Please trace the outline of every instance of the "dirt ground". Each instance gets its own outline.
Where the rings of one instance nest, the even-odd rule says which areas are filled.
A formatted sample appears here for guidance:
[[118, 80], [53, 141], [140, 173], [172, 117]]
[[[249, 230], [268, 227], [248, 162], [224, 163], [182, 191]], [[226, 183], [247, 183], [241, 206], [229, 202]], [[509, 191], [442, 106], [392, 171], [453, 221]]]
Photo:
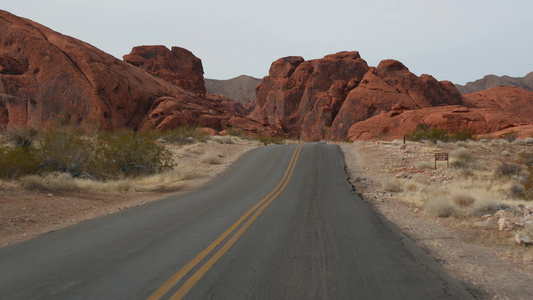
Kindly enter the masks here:
[[[505, 239], [505, 243], [485, 243], [483, 237], [509, 233], [500, 233], [470, 226], [476, 217], [466, 218], [438, 218], [426, 213], [414, 202], [404, 201], [398, 194], [387, 192], [383, 189], [382, 179], [384, 175], [395, 175], [400, 170], [409, 169], [416, 161], [431, 160], [432, 153], [427, 153], [427, 148], [415, 143], [409, 143], [405, 146], [387, 142], [341, 144], [344, 153], [351, 182], [362, 197], [393, 222], [454, 275], [466, 283], [471, 292], [480, 299], [533, 299], [533, 257], [528, 256], [532, 247], [522, 247], [509, 242], [512, 238]], [[231, 144], [209, 142], [173, 149], [180, 167], [191, 174], [175, 188], [148, 192], [119, 192], [30, 190], [22, 188], [15, 182], [0, 182], [0, 247], [19, 242], [87, 220], [197, 188], [216, 176], [245, 152], [260, 146], [257, 142], [237, 140]], [[454, 174], [445, 167], [428, 174], [445, 183], [453, 180]], [[220, 160], [216, 163], [207, 163], [202, 157], [209, 153], [216, 156]]]
[[[468, 218], [437, 218], [426, 213], [414, 204], [404, 200], [398, 199], [398, 195], [383, 191], [382, 180], [384, 176], [397, 174], [399, 170], [409, 168], [417, 161], [430, 160], [433, 154], [424, 152], [425, 147], [415, 143], [408, 143], [403, 150], [400, 145], [391, 143], [361, 143], [341, 145], [344, 153], [351, 182], [364, 199], [399, 227], [447, 270], [465, 283], [471, 292], [480, 299], [533, 299], [533, 264], [530, 256], [517, 254], [531, 253], [530, 247], [518, 246], [504, 237], [504, 243], [486, 241], [487, 230], [464, 225], [476, 221], [476, 217]], [[429, 170], [436, 179], [444, 182], [453, 180], [453, 172], [444, 166], [437, 171]], [[492, 228], [492, 234], [505, 234], [512, 237], [512, 233], [502, 233]]]

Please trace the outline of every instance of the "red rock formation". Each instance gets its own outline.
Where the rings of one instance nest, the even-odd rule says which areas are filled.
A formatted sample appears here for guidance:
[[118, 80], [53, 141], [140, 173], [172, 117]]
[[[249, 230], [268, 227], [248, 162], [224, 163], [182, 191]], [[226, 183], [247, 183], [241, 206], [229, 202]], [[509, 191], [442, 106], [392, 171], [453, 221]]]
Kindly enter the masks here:
[[[197, 84], [197, 78], [201, 75], [201, 65], [193, 67], [198, 61], [188, 51], [177, 48], [167, 52], [160, 48], [153, 60], [153, 70], [159, 71], [163, 78], [168, 75], [172, 83], [148, 74], [143, 69], [117, 59], [84, 42], [61, 34], [29, 20], [18, 17], [4, 11], [0, 11], [0, 93], [0, 124], [6, 126], [25, 126], [44, 127], [62, 121], [68, 120], [72, 126], [101, 126], [112, 129], [125, 127], [135, 129], [157, 128], [165, 129], [184, 124], [194, 124], [206, 126], [219, 130], [230, 125], [251, 133], [276, 134], [273, 129], [237, 115], [218, 101], [208, 101], [202, 93], [203, 85]], [[192, 81], [182, 80], [175, 74], [166, 73], [164, 68], [157, 68], [158, 64], [171, 59], [192, 60], [183, 70], [197, 74]], [[190, 88], [194, 93], [184, 90], [183, 86]], [[161, 51], [163, 58], [157, 58]]]
[[133, 48], [130, 54], [123, 56], [124, 61], [134, 65], [152, 74], [188, 91], [202, 95], [205, 95], [206, 91], [203, 74], [203, 68], [201, 60], [195, 56], [188, 50], [178, 47], [174, 47], [170, 50], [164, 46], [139, 46]]
[[533, 92], [522, 88], [506, 86], [500, 86], [477, 92], [463, 95], [464, 97], [464, 105], [468, 107], [477, 108], [497, 108], [512, 114], [521, 119], [528, 122], [533, 122]]
[[383, 112], [373, 117], [355, 124], [350, 127], [348, 134], [349, 140], [401, 139], [405, 133], [416, 128], [420, 124], [447, 130], [451, 132], [459, 130], [470, 129], [475, 134], [483, 134], [493, 132], [520, 125], [521, 120], [517, 120], [513, 114], [503, 112], [497, 108], [467, 108], [463, 106], [441, 106], [439, 107], [431, 107], [414, 110], [407, 110], [399, 109], [387, 112]]
[[441, 105], [457, 105], [462, 103], [462, 96], [451, 82], [439, 82], [429, 75], [415, 76], [399, 61], [389, 60], [382, 61], [377, 68], [369, 68], [365, 61], [361, 59], [358, 52], [341, 52], [318, 60], [305, 61], [300, 57], [290, 57], [279, 59], [273, 63], [268, 76], [264, 78], [263, 83], [256, 88], [257, 103], [256, 110], [249, 116], [265, 124], [269, 124], [294, 136], [299, 136], [302, 140], [314, 141], [326, 138], [338, 140], [344, 139], [352, 125], [369, 118], [383, 111], [389, 111], [396, 104], [412, 109], [416, 109]]

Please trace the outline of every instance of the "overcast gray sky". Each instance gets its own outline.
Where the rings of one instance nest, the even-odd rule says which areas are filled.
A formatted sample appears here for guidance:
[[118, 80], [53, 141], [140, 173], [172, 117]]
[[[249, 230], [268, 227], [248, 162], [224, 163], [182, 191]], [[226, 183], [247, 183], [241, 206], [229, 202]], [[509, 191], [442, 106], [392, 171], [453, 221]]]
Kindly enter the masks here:
[[0, 0], [0, 8], [42, 24], [54, 30], [87, 42], [120, 59], [137, 45], [154, 45], [179, 46], [189, 50], [202, 60], [206, 79], [228, 79], [244, 74], [260, 78], [267, 75], [272, 62], [281, 57], [296, 55], [310, 60], [341, 51], [357, 50], [372, 67], [384, 59], [396, 59], [402, 62], [416, 75], [430, 74], [439, 80], [449, 80], [461, 84], [478, 79], [488, 74], [522, 77], [533, 70], [533, 0], [527, 0], [322, 0], [143, 0], [94, 0], [88, 1], [66, 0]]

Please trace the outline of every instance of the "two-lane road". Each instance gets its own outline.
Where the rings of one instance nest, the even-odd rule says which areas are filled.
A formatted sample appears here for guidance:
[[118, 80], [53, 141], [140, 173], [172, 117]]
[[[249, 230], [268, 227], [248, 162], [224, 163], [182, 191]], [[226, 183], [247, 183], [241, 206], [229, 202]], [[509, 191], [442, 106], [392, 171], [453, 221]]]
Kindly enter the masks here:
[[348, 182], [342, 152], [338, 146], [315, 143], [298, 146], [274, 146], [259, 148], [246, 154], [222, 174], [200, 189], [182, 196], [169, 198], [83, 223], [18, 244], [0, 249], [0, 299], [192, 299], [472, 299], [463, 285], [444, 271], [436, 262], [358, 196]]

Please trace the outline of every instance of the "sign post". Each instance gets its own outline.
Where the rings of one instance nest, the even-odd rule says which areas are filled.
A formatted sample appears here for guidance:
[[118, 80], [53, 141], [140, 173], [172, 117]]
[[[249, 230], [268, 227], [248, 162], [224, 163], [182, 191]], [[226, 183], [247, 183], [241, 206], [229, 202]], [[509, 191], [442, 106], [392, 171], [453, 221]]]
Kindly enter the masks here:
[[435, 171], [437, 168], [437, 161], [446, 161], [447, 163], [447, 167], [449, 167], [449, 157], [448, 153], [435, 153]]

